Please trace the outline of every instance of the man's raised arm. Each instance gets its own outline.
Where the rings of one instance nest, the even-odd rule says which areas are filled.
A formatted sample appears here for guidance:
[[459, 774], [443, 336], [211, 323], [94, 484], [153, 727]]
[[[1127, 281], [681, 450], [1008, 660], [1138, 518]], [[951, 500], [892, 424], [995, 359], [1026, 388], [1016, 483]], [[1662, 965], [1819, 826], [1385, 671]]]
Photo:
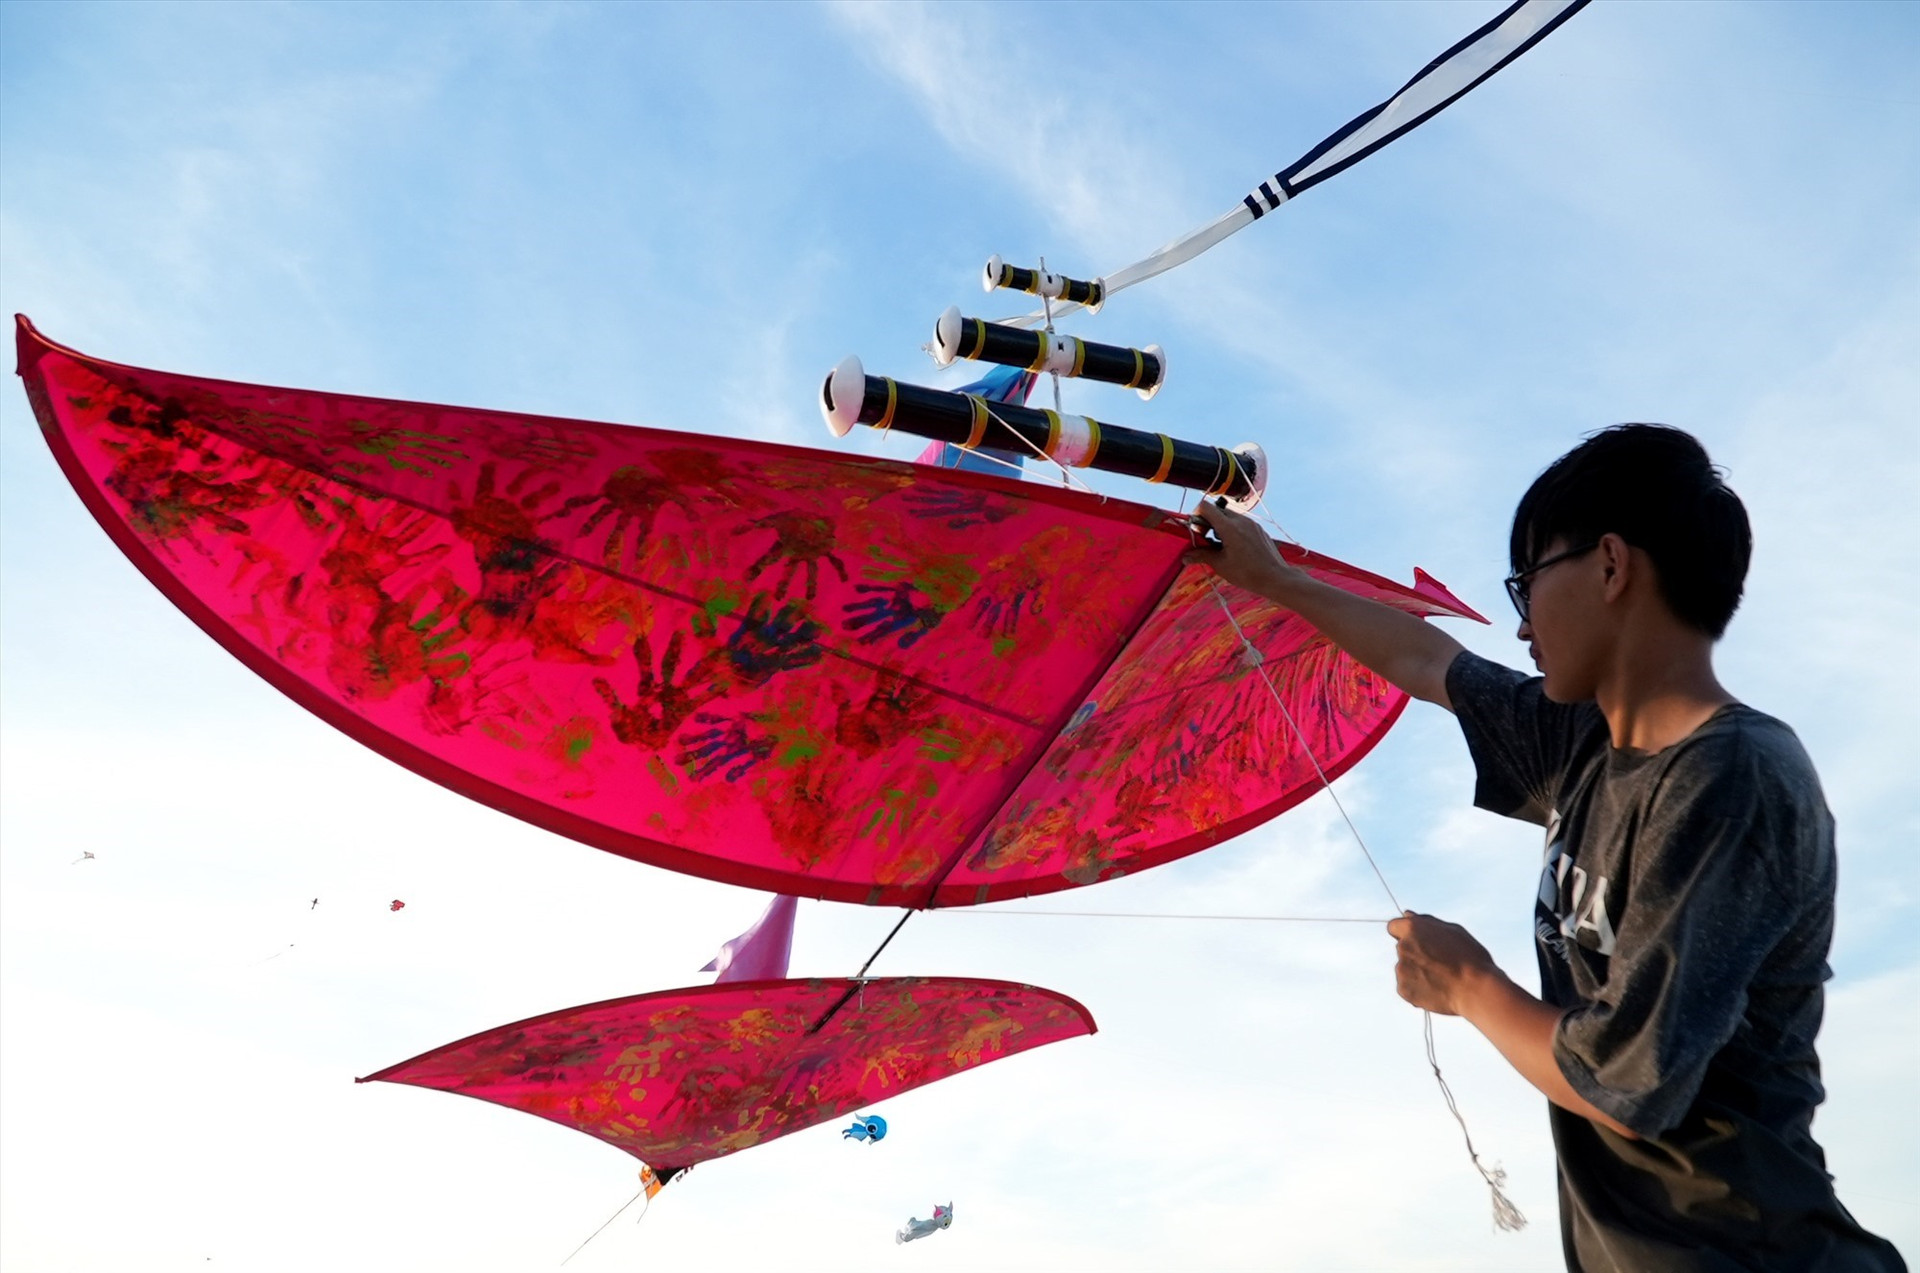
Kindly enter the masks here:
[[1284, 561], [1270, 537], [1252, 519], [1203, 501], [1196, 512], [1221, 542], [1190, 551], [1188, 561], [1209, 565], [1221, 578], [1298, 613], [1348, 654], [1410, 695], [1452, 710], [1446, 687], [1447, 670], [1463, 647], [1447, 633], [1412, 615], [1322, 582]]

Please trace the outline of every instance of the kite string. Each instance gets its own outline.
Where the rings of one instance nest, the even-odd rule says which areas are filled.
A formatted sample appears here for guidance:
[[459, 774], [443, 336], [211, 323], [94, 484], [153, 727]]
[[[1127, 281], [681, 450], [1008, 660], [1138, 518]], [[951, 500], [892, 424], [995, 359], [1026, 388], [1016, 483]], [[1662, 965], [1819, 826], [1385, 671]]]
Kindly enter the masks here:
[[1303, 732], [1272, 681], [1264, 665], [1266, 656], [1249, 639], [1221, 593], [1217, 577], [1209, 581], [1212, 593], [1242, 645], [1244, 657], [1258, 673], [1266, 686], [1322, 785], [1375, 874], [1398, 915], [1404, 911], [1385, 876], [1320, 764]]
[[1014, 461], [1008, 461], [990, 453], [984, 447], [967, 452], [971, 456], [1003, 467], [1018, 475], [1024, 475], [1026, 471], [1021, 463]]
[[1266, 510], [1263, 498], [1248, 511], [1254, 516], [1266, 522], [1276, 530], [1284, 540], [1297, 546], [1301, 542], [1295, 537]]
[[[564, 1266], [608, 1227], [629, 1207], [645, 1193], [644, 1188], [624, 1204], [560, 1263]], [[643, 1219], [651, 1204], [650, 1196], [638, 1219]]]
[[987, 404], [986, 409], [990, 418], [999, 424], [1044, 462], [1054, 465], [1061, 472], [1063, 484], [1070, 483], [1085, 493], [1094, 496], [1104, 503], [1108, 497], [1095, 491], [1063, 464], [1016, 430]]
[[[1054, 334], [1054, 318], [1051, 299], [1042, 291], [1041, 298], [1045, 321], [1043, 329], [1048, 344], [1047, 350], [1050, 354], [1050, 341]], [[1061, 396], [1060, 377], [1057, 372], [1051, 372], [1051, 377], [1054, 408], [1057, 415], [1063, 411]], [[1044, 276], [1047, 271], [1045, 258], [1042, 254], [1039, 258], [1039, 272]]]
[[[989, 417], [1003, 428], [1042, 461], [1052, 465], [1060, 471], [1063, 485], [1071, 484], [1104, 503], [1108, 497], [1096, 491], [1072, 473], [1071, 469], [1033, 443], [1009, 424], [982, 399]], [[1017, 474], [1024, 474], [1024, 467], [1017, 462], [1000, 459], [983, 448], [967, 449], [967, 454], [1011, 470]]]
[[[1249, 639], [1227, 603], [1216, 578], [1209, 581], [1213, 595], [1243, 647], [1243, 660], [1258, 672], [1326, 791], [1398, 913], [1406, 913], [1314, 754], [1304, 734], [1265, 669], [1265, 655]], [[1495, 1226], [1502, 1231], [1516, 1231], [1526, 1226], [1526, 1218], [1504, 1193], [1505, 1170], [1484, 1165], [1472, 1143], [1466, 1123], [1438, 1063], [1433, 1034], [1432, 1012], [1423, 1008], [1423, 1028], [1428, 1061], [1449, 1110], [1461, 1128], [1473, 1166], [1490, 1189]]]
[[1018, 916], [1075, 917], [1262, 922], [1334, 923], [1384, 925], [1391, 920], [1368, 917], [1342, 917], [1286, 915], [1241, 915], [1174, 913], [1103, 912], [1041, 910], [1019, 910], [995, 911], [973, 908], [947, 908], [941, 913], [983, 918]]

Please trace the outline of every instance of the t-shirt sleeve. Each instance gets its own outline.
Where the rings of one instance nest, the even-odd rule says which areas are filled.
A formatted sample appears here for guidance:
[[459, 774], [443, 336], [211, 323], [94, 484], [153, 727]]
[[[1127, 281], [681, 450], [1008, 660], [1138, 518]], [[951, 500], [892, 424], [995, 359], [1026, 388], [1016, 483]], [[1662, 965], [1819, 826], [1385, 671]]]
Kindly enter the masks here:
[[1580, 735], [1591, 726], [1595, 709], [1589, 704], [1557, 704], [1545, 697], [1542, 679], [1508, 668], [1463, 650], [1447, 669], [1447, 691], [1476, 767], [1475, 805], [1492, 812], [1545, 824], [1560, 776], [1566, 772]]
[[[1748, 1009], [1748, 989], [1765, 960], [1794, 924], [1806, 900], [1782, 885], [1783, 863], [1804, 840], [1806, 811], [1781, 796], [1752, 751], [1735, 738], [1693, 748], [1675, 762], [1648, 806], [1634, 857], [1604, 985], [1594, 1001], [1568, 1012], [1557, 1025], [1553, 1046], [1556, 1062], [1572, 1087], [1595, 1106], [1643, 1136], [1653, 1137], [1678, 1124], [1694, 1101], [1713, 1057], [1734, 1037]], [[1593, 902], [1602, 911], [1614, 909], [1597, 897]]]

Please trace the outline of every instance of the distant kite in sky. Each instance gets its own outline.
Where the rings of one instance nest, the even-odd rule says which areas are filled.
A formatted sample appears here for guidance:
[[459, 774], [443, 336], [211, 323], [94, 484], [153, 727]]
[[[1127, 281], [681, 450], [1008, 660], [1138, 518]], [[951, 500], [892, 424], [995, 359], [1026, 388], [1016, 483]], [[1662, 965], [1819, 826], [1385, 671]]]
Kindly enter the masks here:
[[92, 860], [96, 860], [95, 854], [90, 851], [83, 851], [79, 858], [74, 859], [70, 865], [78, 864], [83, 861]]
[[842, 1131], [842, 1139], [851, 1139], [868, 1143], [876, 1143], [887, 1135], [887, 1124], [885, 1119], [877, 1115], [870, 1115], [857, 1116], [851, 1125]]
[[931, 1219], [910, 1218], [905, 1227], [895, 1233], [896, 1244], [914, 1241], [923, 1238], [943, 1229], [950, 1228], [953, 1220], [953, 1207], [951, 1203], [942, 1206], [935, 1205]]
[[403, 900], [395, 899], [390, 904], [390, 911], [396, 912], [404, 908], [406, 904]]

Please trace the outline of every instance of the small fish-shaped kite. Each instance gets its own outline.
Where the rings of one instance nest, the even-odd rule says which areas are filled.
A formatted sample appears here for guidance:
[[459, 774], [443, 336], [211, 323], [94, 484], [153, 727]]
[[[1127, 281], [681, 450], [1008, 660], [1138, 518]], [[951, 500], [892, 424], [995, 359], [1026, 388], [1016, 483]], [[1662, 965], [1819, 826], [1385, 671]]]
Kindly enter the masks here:
[[951, 1203], [944, 1206], [935, 1205], [932, 1219], [923, 1220], [911, 1217], [905, 1228], [896, 1231], [896, 1244], [917, 1240], [930, 1235], [938, 1230], [951, 1227], [953, 1216], [953, 1208]]
[[843, 1137], [865, 1142], [872, 1143], [884, 1138], [887, 1132], [887, 1124], [884, 1118], [876, 1115], [856, 1116], [851, 1126], [842, 1132]]

